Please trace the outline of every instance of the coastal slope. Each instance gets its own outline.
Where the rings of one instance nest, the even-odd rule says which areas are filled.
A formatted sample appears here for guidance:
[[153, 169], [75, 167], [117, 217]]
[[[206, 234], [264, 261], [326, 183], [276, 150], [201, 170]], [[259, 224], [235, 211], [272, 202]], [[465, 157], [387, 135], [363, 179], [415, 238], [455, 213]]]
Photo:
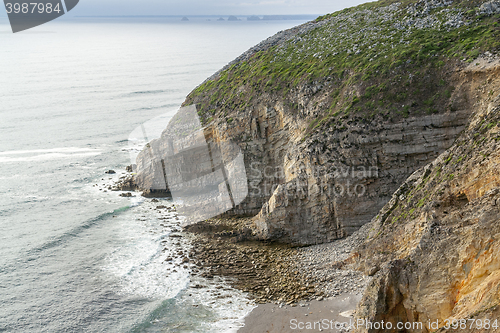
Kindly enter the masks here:
[[[357, 317], [374, 322], [383, 320], [394, 322], [439, 322], [440, 331], [445, 331], [446, 320], [469, 320], [466, 328], [462, 327], [460, 331], [499, 331], [500, 297], [500, 135], [500, 62], [480, 59], [458, 72], [469, 84], [469, 98], [474, 101], [473, 114], [467, 127], [452, 146], [432, 162], [415, 172], [394, 194], [390, 201], [373, 221], [364, 227], [369, 229], [369, 238], [343, 263], [366, 272], [379, 270], [370, 284], [358, 309]], [[471, 320], [480, 320], [481, 325], [490, 321], [490, 328], [473, 325]], [[437, 327], [424, 327], [423, 332], [436, 331]]]
[[[373, 277], [356, 311], [356, 317], [374, 321], [439, 321], [441, 331], [446, 319], [498, 319], [500, 264], [498, 260], [500, 229], [498, 222], [500, 191], [498, 159], [500, 88], [500, 69], [497, 55], [500, 47], [500, 1], [421, 1], [374, 1], [324, 16], [296, 28], [281, 32], [251, 49], [201, 84], [186, 99], [184, 106], [195, 105], [208, 142], [234, 142], [243, 153], [250, 195], [240, 204], [216, 219], [218, 224], [210, 228], [210, 220], [194, 227], [213, 231], [214, 238], [223, 234], [226, 241], [258, 240], [273, 241], [290, 245], [309, 245], [329, 242], [351, 235], [367, 235], [344, 260], [328, 263], [331, 269], [354, 269]], [[161, 172], [145, 150], [138, 156], [137, 177], [147, 192], [155, 173]], [[236, 227], [228, 231], [224, 218]], [[436, 331], [426, 326], [414, 332]], [[163, 145], [160, 139], [150, 145]]]
[[[207, 138], [214, 141], [230, 141], [236, 143], [244, 154], [249, 193], [247, 199], [225, 215], [253, 217], [252, 231], [256, 238], [300, 245], [323, 243], [347, 236], [372, 219], [390, 199], [393, 192], [416, 170], [432, 161], [452, 145], [472, 114], [472, 99], [467, 98], [463, 78], [457, 75], [456, 69], [475, 60], [479, 55], [494, 52], [500, 45], [497, 14], [480, 2], [414, 1], [401, 2], [379, 1], [344, 10], [277, 34], [251, 49], [200, 85], [187, 98], [184, 105], [196, 105]], [[146, 149], [138, 158], [138, 179], [142, 179], [145, 190], [152, 183], [147, 179], [158, 173]]]

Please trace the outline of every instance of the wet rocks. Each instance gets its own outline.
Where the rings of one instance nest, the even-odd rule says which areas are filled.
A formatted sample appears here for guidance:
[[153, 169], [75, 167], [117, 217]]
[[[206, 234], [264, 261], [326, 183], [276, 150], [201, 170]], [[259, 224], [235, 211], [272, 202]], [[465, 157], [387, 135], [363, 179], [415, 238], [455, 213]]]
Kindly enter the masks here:
[[286, 247], [256, 243], [232, 243], [224, 241], [199, 237], [190, 254], [194, 264], [201, 269], [200, 275], [208, 279], [212, 279], [216, 276], [222, 276], [230, 278], [230, 282], [234, 287], [250, 294], [257, 303], [278, 302], [294, 302], [304, 299], [318, 298], [322, 294], [315, 291], [314, 285], [303, 285], [290, 270], [289, 258], [295, 251]]
[[185, 226], [185, 230], [197, 234], [203, 234], [210, 238], [220, 238], [233, 243], [245, 241], [253, 241], [257, 239], [253, 234], [250, 228], [252, 222], [252, 218], [233, 218], [227, 217], [225, 218], [215, 218], [202, 221], [198, 223]]
[[128, 173], [120, 177], [116, 183], [112, 186], [111, 190], [114, 191], [133, 191], [138, 190], [138, 188], [135, 182], [134, 176], [132, 174]]
[[195, 234], [195, 245], [189, 255], [193, 264], [201, 269], [200, 276], [211, 279], [215, 276], [223, 276], [231, 278], [233, 286], [250, 294], [257, 303], [272, 302], [286, 304], [295, 304], [302, 300], [320, 300], [350, 292], [361, 292], [367, 284], [367, 278], [358, 272], [337, 268], [335, 264], [347, 258], [354, 247], [359, 245], [365, 234], [356, 234], [346, 239], [327, 244], [301, 248], [294, 248], [274, 243], [265, 243], [248, 240], [239, 242], [233, 238], [224, 238], [221, 234], [222, 229], [234, 231], [248, 223], [248, 219], [214, 219], [202, 223], [197, 227], [191, 226], [186, 229]]
[[276, 302], [291, 303], [303, 299], [312, 299], [323, 295], [316, 291], [313, 285], [302, 284], [290, 264], [293, 257], [297, 250], [284, 245], [262, 243], [251, 239], [251, 234], [244, 238], [246, 225], [252, 221], [248, 219], [227, 218], [223, 219], [219, 218], [206, 221], [184, 228], [195, 236], [195, 243], [189, 255], [195, 265], [200, 268], [202, 277], [211, 279], [215, 276], [222, 276], [230, 278], [231, 283], [234, 287], [250, 294], [257, 303]]

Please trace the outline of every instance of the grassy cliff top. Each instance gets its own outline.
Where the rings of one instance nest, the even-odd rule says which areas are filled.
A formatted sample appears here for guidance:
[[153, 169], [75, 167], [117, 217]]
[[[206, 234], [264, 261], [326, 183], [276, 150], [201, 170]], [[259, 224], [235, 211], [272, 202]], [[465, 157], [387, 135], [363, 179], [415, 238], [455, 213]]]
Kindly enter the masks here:
[[448, 80], [450, 64], [472, 61], [481, 55], [497, 52], [500, 47], [500, 2], [431, 0], [427, 1], [405, 1], [399, 2], [382, 0], [365, 4], [320, 17], [312, 22], [284, 33], [279, 39], [250, 52], [244, 57], [199, 86], [188, 96], [186, 103], [197, 103], [200, 116], [206, 122], [223, 117], [234, 111], [245, 111], [259, 94], [265, 93], [278, 96], [292, 109], [300, 111], [301, 107], [294, 97], [300, 91], [308, 90], [311, 96], [321, 92], [328, 92], [328, 99], [319, 105], [319, 115], [312, 127], [316, 127], [342, 115], [353, 113], [361, 114], [368, 119], [376, 113], [391, 114], [406, 117], [412, 114], [441, 112], [444, 108], [454, 88]]

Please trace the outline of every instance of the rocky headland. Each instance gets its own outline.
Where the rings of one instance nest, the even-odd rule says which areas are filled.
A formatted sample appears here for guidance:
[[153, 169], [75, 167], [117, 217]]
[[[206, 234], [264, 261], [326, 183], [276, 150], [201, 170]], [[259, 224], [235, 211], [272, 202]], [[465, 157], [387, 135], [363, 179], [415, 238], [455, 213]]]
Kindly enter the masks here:
[[[259, 303], [271, 301], [292, 304], [304, 300], [329, 298], [347, 292], [364, 293], [355, 313], [356, 318], [387, 322], [440, 321], [440, 331], [445, 331], [445, 319], [487, 319], [493, 322], [500, 314], [500, 233], [499, 214], [500, 64], [497, 56], [500, 46], [500, 3], [496, 1], [411, 1], [372, 2], [324, 16], [303, 25], [277, 34], [249, 50], [201, 84], [186, 98], [185, 105], [196, 105], [207, 142], [233, 142], [243, 152], [249, 193], [245, 200], [224, 214], [185, 228], [197, 237], [199, 245], [189, 254], [204, 276], [221, 275], [235, 277], [235, 285], [253, 295]], [[135, 177], [125, 179], [128, 190], [138, 187], [148, 193], [163, 192], [151, 187], [161, 164], [145, 149], [138, 157]], [[168, 127], [161, 137], [150, 145], [160, 147], [168, 134]], [[436, 331], [425, 326], [415, 332]], [[378, 329], [358, 329], [373, 332]]]

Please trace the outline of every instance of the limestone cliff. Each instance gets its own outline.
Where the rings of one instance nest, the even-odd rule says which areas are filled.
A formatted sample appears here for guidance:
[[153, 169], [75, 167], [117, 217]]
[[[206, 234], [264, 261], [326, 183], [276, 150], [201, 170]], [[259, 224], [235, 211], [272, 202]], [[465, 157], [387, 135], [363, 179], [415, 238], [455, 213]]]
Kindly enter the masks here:
[[[326, 242], [349, 235], [361, 227], [370, 235], [345, 261], [336, 263], [335, 267], [350, 267], [374, 276], [356, 312], [357, 317], [375, 322], [440, 321], [442, 331], [446, 319], [499, 319], [500, 281], [500, 209], [500, 66], [497, 55], [500, 45], [500, 3], [496, 1], [409, 1], [379, 1], [340, 11], [276, 35], [251, 49], [200, 85], [187, 97], [185, 105], [196, 105], [203, 129], [203, 137], [210, 142], [233, 142], [243, 154], [249, 192], [245, 200], [226, 214], [251, 217], [250, 227], [255, 238], [302, 245]], [[162, 171], [148, 155], [148, 148], [138, 156], [136, 179], [145, 190], [156, 190], [152, 175]], [[168, 150], [162, 138], [148, 146]], [[424, 326], [421, 330], [406, 330], [410, 332], [435, 332], [435, 327]], [[500, 331], [482, 328], [463, 331]]]
[[[440, 331], [447, 331], [442, 327], [446, 321], [477, 319], [494, 321], [500, 319], [500, 205], [500, 62], [477, 61], [457, 72], [463, 83], [462, 88], [472, 103], [470, 120], [466, 128], [453, 145], [433, 161], [417, 171], [399, 188], [373, 221], [364, 227], [370, 230], [370, 237], [345, 263], [366, 271], [378, 271], [358, 308], [357, 316], [374, 322], [384, 320], [394, 322], [440, 322]], [[459, 330], [464, 332], [491, 331], [500, 332], [500, 322], [488, 329], [478, 327], [469, 320], [467, 326]], [[425, 326], [422, 330], [406, 330], [410, 332], [432, 332], [438, 328]], [[369, 332], [383, 331], [362, 329]]]
[[[187, 97], [185, 105], [196, 105], [204, 127], [205, 137], [218, 141], [232, 141], [240, 147], [244, 155], [250, 195], [227, 215], [254, 216], [252, 228], [256, 238], [305, 245], [331, 241], [346, 236], [371, 220], [390, 199], [393, 192], [416, 170], [432, 161], [450, 147], [473, 114], [473, 100], [467, 96], [463, 80], [455, 70], [500, 46], [494, 6], [484, 6], [481, 2], [413, 1], [402, 2], [382, 1], [343, 10], [290, 30], [281, 32], [251, 49], [203, 83]], [[155, 172], [145, 152], [138, 159], [138, 179], [145, 179]]]
[[[249, 193], [245, 200], [225, 214], [251, 217], [248, 227], [255, 238], [302, 245], [326, 242], [349, 235], [361, 227], [369, 236], [346, 260], [333, 266], [354, 268], [374, 276], [356, 312], [356, 316], [373, 322], [440, 322], [441, 332], [446, 319], [499, 319], [500, 287], [500, 205], [500, 65], [497, 55], [500, 45], [500, 3], [496, 1], [434, 1], [374, 2], [325, 16], [296, 28], [281, 32], [251, 49], [200, 85], [187, 97], [185, 105], [194, 105], [201, 120], [203, 138], [211, 143], [232, 142], [243, 155]], [[136, 182], [147, 191], [155, 191], [154, 175], [165, 171], [147, 153], [152, 146], [165, 151], [170, 149], [164, 140], [170, 135], [168, 128], [162, 137], [148, 146], [138, 157]], [[208, 163], [208, 157], [189, 167], [188, 178], [196, 173], [197, 163]], [[437, 329], [426, 324], [422, 329], [406, 329], [410, 332], [429, 332]], [[478, 329], [468, 328], [463, 331], [500, 331], [494, 327]]]

